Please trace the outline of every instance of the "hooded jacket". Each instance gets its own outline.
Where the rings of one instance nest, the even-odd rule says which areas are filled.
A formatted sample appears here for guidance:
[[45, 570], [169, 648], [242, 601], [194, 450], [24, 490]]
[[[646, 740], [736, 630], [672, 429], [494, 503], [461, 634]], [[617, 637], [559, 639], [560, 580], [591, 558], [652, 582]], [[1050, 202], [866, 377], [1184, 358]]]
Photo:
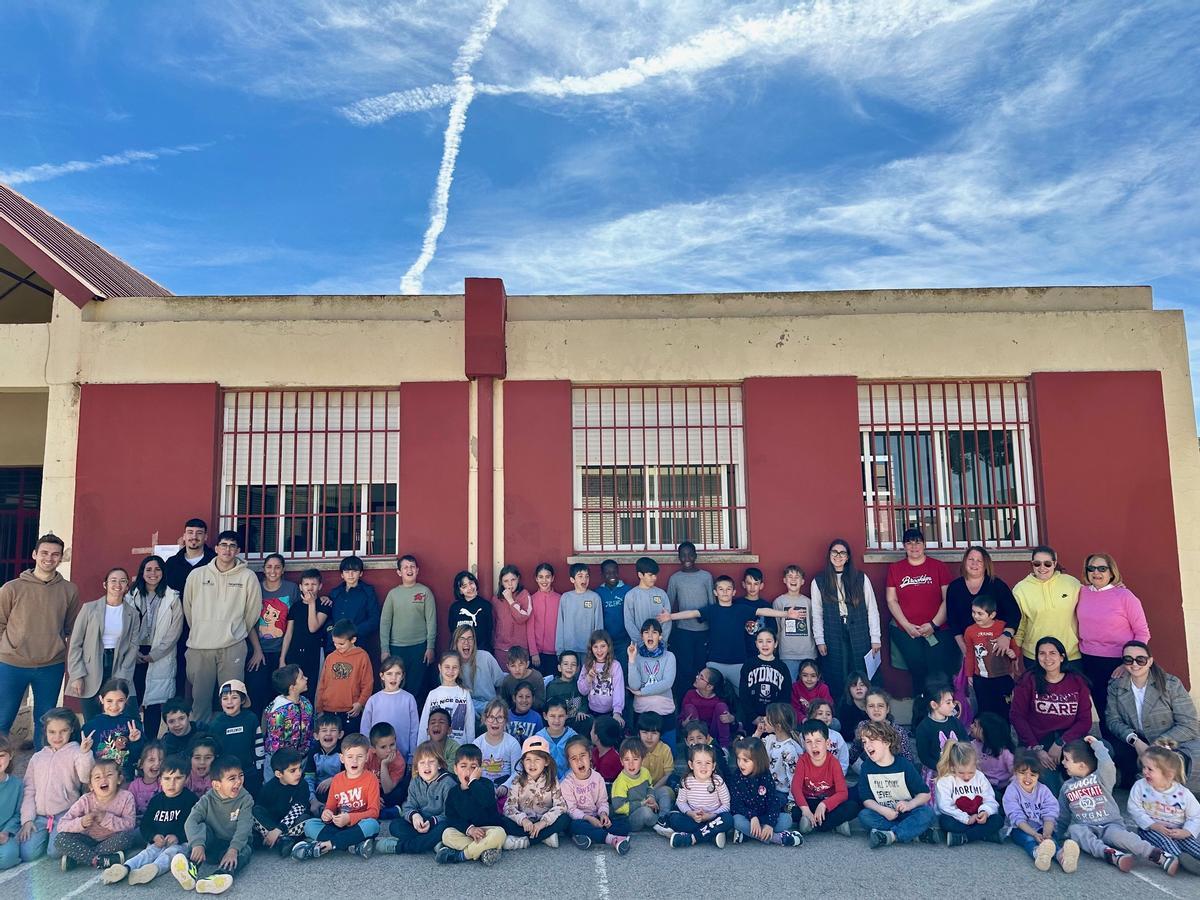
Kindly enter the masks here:
[[245, 641], [250, 631], [257, 624], [262, 604], [261, 586], [257, 577], [239, 557], [228, 572], [219, 571], [216, 558], [194, 572], [188, 579], [183, 596], [183, 612], [190, 629], [187, 641], [187, 648], [205, 650], [220, 650]]
[[65, 662], [68, 639], [81, 606], [77, 587], [57, 573], [47, 582], [40, 580], [32, 570], [26, 570], [15, 579], [0, 586], [0, 662], [19, 668], [37, 668]]

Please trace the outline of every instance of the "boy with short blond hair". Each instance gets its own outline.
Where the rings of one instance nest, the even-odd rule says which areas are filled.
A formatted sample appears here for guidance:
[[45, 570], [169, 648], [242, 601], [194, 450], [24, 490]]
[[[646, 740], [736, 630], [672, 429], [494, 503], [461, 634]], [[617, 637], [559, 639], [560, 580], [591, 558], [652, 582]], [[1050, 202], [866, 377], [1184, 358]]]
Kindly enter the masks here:
[[363, 734], [355, 733], [343, 737], [340, 756], [344, 769], [333, 777], [325, 807], [319, 819], [309, 819], [303, 827], [306, 840], [296, 843], [292, 850], [292, 857], [301, 861], [316, 858], [336, 849], [343, 849], [366, 860], [374, 853], [374, 837], [378, 834], [381, 803], [380, 781], [367, 768], [370, 743]]

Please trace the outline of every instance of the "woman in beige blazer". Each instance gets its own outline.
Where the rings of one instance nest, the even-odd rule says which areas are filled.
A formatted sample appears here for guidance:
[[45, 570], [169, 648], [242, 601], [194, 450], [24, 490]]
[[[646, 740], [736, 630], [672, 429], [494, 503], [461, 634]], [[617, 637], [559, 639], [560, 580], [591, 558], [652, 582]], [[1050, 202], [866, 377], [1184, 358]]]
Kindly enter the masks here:
[[132, 681], [137, 659], [140, 616], [135, 606], [124, 599], [130, 583], [127, 571], [118, 567], [109, 571], [104, 580], [105, 596], [84, 604], [74, 624], [68, 648], [67, 663], [67, 695], [80, 698], [85, 721], [101, 713], [101, 708], [96, 695], [104, 681], [111, 677]]

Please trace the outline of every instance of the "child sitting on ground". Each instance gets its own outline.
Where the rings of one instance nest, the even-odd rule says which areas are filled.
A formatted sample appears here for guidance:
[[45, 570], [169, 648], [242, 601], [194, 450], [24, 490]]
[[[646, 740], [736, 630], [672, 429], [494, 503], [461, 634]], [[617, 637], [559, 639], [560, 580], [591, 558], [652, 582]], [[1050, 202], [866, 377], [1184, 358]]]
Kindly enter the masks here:
[[431, 710], [443, 709], [450, 716], [450, 735], [457, 744], [471, 743], [475, 738], [475, 709], [470, 692], [465, 688], [461, 675], [462, 662], [457, 652], [447, 651], [442, 654], [438, 664], [439, 685], [427, 695], [418, 729], [418, 736], [426, 735], [433, 740], [428, 723]]
[[134, 797], [137, 817], [139, 821], [146, 810], [152, 797], [160, 791], [160, 775], [164, 757], [162, 745], [157, 741], [149, 741], [143, 745], [137, 767], [140, 774], [129, 783], [127, 788]]
[[559, 846], [559, 835], [568, 832], [570, 822], [565, 802], [558, 784], [557, 771], [545, 739], [531, 736], [523, 745], [519, 768], [505, 800], [504, 813], [509, 822], [506, 826], [507, 837], [503, 846], [504, 850], [523, 849], [539, 841], [554, 849]]
[[348, 733], [359, 731], [361, 715], [370, 696], [374, 678], [370, 660], [366, 652], [356, 646], [358, 630], [352, 621], [344, 619], [336, 623], [332, 631], [333, 651], [326, 656], [321, 676], [318, 683], [315, 708], [317, 712], [334, 712], [341, 717], [344, 730]]
[[851, 738], [855, 736], [858, 724], [867, 720], [866, 705], [866, 696], [871, 686], [864, 672], [852, 672], [847, 677], [844, 695], [839, 702], [835, 711], [835, 715], [840, 725], [839, 731]]
[[104, 870], [100, 879], [107, 884], [117, 883], [128, 877], [128, 884], [145, 884], [169, 870], [172, 858], [177, 854], [186, 854], [190, 851], [186, 842], [185, 821], [199, 799], [185, 785], [189, 763], [182, 755], [165, 758], [160, 771], [160, 791], [152, 797], [141, 819], [139, 831], [147, 846], [142, 851], [121, 863], [115, 863]]
[[283, 858], [287, 858], [304, 833], [304, 824], [310, 817], [311, 793], [303, 775], [304, 754], [285, 746], [272, 755], [273, 778], [264, 785], [260, 792], [253, 809], [255, 833], [261, 845], [274, 850]]
[[[923, 775], [930, 784], [934, 779], [943, 748], [948, 741], [969, 742], [970, 738], [966, 728], [955, 714], [956, 707], [953, 689], [948, 685], [937, 685], [928, 688], [922, 698], [914, 703], [914, 714], [916, 718], [913, 732], [919, 760], [923, 768]], [[917, 710], [921, 711], [922, 715], [916, 715]]]
[[777, 793], [781, 794], [781, 810], [789, 807], [790, 792], [798, 760], [803, 753], [803, 747], [798, 738], [799, 734], [796, 726], [794, 709], [787, 703], [782, 702], [769, 705], [754, 735], [762, 740], [770, 761], [770, 769], [773, 776]]
[[557, 771], [565, 774], [568, 768], [565, 751], [566, 743], [578, 733], [567, 725], [568, 713], [564, 700], [556, 698], [547, 701], [545, 712], [545, 726], [535, 735], [546, 740]]
[[328, 795], [328, 790], [334, 776], [342, 770], [341, 751], [341, 743], [344, 735], [340, 717], [333, 713], [318, 714], [316, 721], [316, 737], [308, 749], [304, 766], [305, 777], [313, 797], [311, 809], [314, 815], [320, 815], [322, 807]]
[[396, 818], [399, 814], [399, 808], [405, 798], [408, 782], [408, 772], [405, 758], [398, 750], [395, 730], [390, 723], [384, 721], [373, 725], [368, 736], [371, 748], [367, 764], [367, 769], [379, 779], [381, 788], [381, 807], [380, 818], [386, 820]]
[[849, 747], [841, 733], [836, 727], [832, 706], [827, 700], [819, 699], [811, 702], [809, 708], [809, 720], [815, 720], [820, 721], [826, 725], [828, 733], [829, 752], [834, 756], [845, 773], [849, 766]]
[[604, 780], [592, 765], [592, 750], [586, 737], [578, 736], [568, 741], [566, 749], [570, 772], [559, 784], [571, 820], [570, 827], [573, 842], [581, 849], [588, 849], [595, 843], [605, 843], [613, 847], [618, 856], [627, 854], [630, 848], [628, 819], [619, 816], [610, 817], [608, 796]]
[[850, 796], [842, 767], [833, 755], [827, 727], [823, 721], [814, 718], [805, 723], [801, 730], [805, 751], [798, 760], [790, 791], [795, 804], [794, 817], [797, 831], [805, 835], [815, 830], [832, 830], [847, 837], [851, 836], [850, 822], [855, 819], [859, 810], [857, 801]]
[[1131, 871], [1136, 854], [1162, 869], [1169, 875], [1174, 875], [1179, 867], [1178, 857], [1165, 851], [1127, 830], [1113, 794], [1117, 775], [1115, 765], [1106, 747], [1096, 737], [1089, 735], [1083, 739], [1069, 742], [1063, 747], [1063, 767], [1069, 777], [1059, 792], [1060, 816], [1057, 829], [1063, 830], [1088, 853], [1111, 864], [1123, 872]]
[[180, 698], [172, 698], [162, 705], [162, 715], [166, 730], [160, 738], [166, 756], [180, 755], [186, 757], [190, 756], [192, 741], [200, 734], [205, 732], [204, 726], [190, 720], [191, 702]]
[[601, 629], [593, 632], [588, 641], [587, 651], [578, 680], [579, 691], [585, 698], [589, 714], [596, 717], [610, 715], [623, 727], [624, 722], [625, 684], [624, 674], [614, 655], [612, 638]]
[[220, 744], [217, 739], [206, 733], [198, 735], [193, 741], [190, 754], [190, 768], [186, 786], [191, 791], [199, 798], [204, 796], [211, 787], [212, 777], [211, 768], [220, 751]]
[[446, 801], [447, 826], [442, 835], [442, 847], [437, 851], [436, 860], [439, 864], [451, 864], [478, 860], [483, 866], [491, 866], [499, 859], [506, 836], [492, 783], [482, 776], [482, 756], [477, 746], [470, 744], [459, 747], [455, 757], [455, 772], [459, 784], [449, 792]]
[[383, 689], [371, 695], [365, 706], [360, 726], [363, 732], [368, 734], [375, 725], [385, 722], [391, 725], [395, 733], [397, 750], [407, 761], [411, 761], [414, 749], [423, 738], [419, 734], [420, 717], [414, 695], [403, 688], [406, 676], [403, 660], [398, 656], [388, 656], [380, 663], [380, 679]]
[[670, 844], [671, 848], [687, 848], [701, 842], [714, 844], [722, 849], [726, 842], [726, 833], [734, 827], [730, 811], [730, 794], [725, 780], [716, 773], [716, 753], [721, 752], [709, 746], [698, 744], [691, 747], [688, 754], [688, 773], [682, 778], [676, 801], [676, 810], [668, 814], [666, 824], [671, 831]]
[[220, 742], [222, 754], [235, 756], [242, 765], [246, 789], [252, 796], [256, 795], [262, 783], [262, 767], [264, 751], [263, 737], [259, 717], [250, 709], [251, 703], [245, 684], [239, 680], [229, 680], [222, 684], [219, 692], [220, 712], [208, 723], [208, 732]]
[[934, 809], [929, 805], [929, 790], [913, 763], [898, 755], [900, 748], [899, 734], [890, 723], [870, 721], [859, 726], [859, 736], [865, 755], [861, 765], [858, 792], [862, 808], [858, 816], [861, 825], [869, 831], [869, 846], [873, 849], [897, 843], [907, 843], [918, 839], [930, 829], [935, 817]]
[[1012, 779], [1014, 746], [1012, 740], [1010, 723], [993, 712], [984, 712], [973, 721], [968, 729], [977, 752], [979, 769], [983, 772], [996, 791], [1004, 791]]
[[621, 727], [612, 716], [603, 715], [593, 719], [591, 738], [593, 746], [592, 753], [592, 764], [607, 784], [611, 785], [621, 772], [621, 759], [617, 749], [621, 740]]
[[695, 721], [703, 722], [709, 734], [715, 736], [720, 747], [728, 747], [731, 737], [731, 728], [737, 720], [731, 709], [730, 700], [726, 695], [728, 690], [723, 674], [711, 667], [705, 667], [698, 672], [691, 688], [684, 695], [681, 702], [680, 725]]
[[333, 777], [325, 807], [319, 819], [309, 819], [304, 826], [305, 840], [295, 844], [291, 857], [301, 860], [317, 858], [335, 849], [343, 849], [366, 860], [374, 853], [374, 838], [379, 832], [380, 798], [380, 781], [366, 768], [370, 746], [366, 736], [353, 732], [342, 739], [341, 761], [344, 769]]
[[13, 749], [6, 735], [0, 733], [0, 871], [14, 868], [20, 861], [18, 836], [23, 788], [22, 781], [10, 774], [13, 758]]
[[48, 852], [51, 857], [59, 856], [56, 843], [57, 827], [63, 815], [81, 796], [81, 785], [89, 783], [91, 770], [94, 764], [90, 740], [85, 739], [81, 745], [75, 738], [77, 719], [75, 713], [63, 707], [56, 707], [46, 712], [41, 719], [45, 745], [30, 758], [25, 768], [20, 816], [21, 826], [17, 835], [20, 859], [27, 861], [35, 860]]
[[376, 838], [376, 848], [380, 853], [419, 854], [433, 851], [441, 841], [446, 825], [445, 807], [447, 795], [458, 786], [455, 776], [447, 772], [445, 761], [440, 750], [433, 742], [428, 741], [418, 745], [413, 754], [414, 777], [410, 781], [408, 794], [401, 809], [400, 817], [389, 822], [389, 834]]
[[1074, 840], [1066, 840], [1060, 849], [1056, 843], [1055, 834], [1059, 811], [1058, 801], [1051, 790], [1040, 782], [1041, 762], [1032, 751], [1024, 750], [1016, 753], [1013, 769], [1014, 775], [1003, 796], [1003, 806], [1010, 828], [1009, 836], [1014, 843], [1030, 855], [1038, 871], [1049, 871], [1052, 860], [1057, 860], [1065, 873], [1076, 872], [1080, 848]]
[[[233, 884], [233, 872], [244, 872], [249, 865], [252, 852], [251, 841], [253, 830], [253, 799], [244, 787], [244, 775], [240, 762], [235, 756], [223, 755], [212, 764], [212, 787], [193, 807], [185, 822], [185, 833], [189, 850], [187, 855], [179, 854], [173, 857], [170, 864], [172, 875], [184, 890], [195, 890], [199, 893], [222, 893]], [[203, 879], [199, 874], [201, 865], [214, 872]]]
[[791, 694], [791, 678], [788, 669], [775, 655], [776, 637], [772, 631], [762, 630], [755, 636], [755, 645], [758, 652], [756, 657], [749, 660], [742, 666], [739, 694], [742, 724], [746, 733], [754, 733], [760, 719], [769, 707], [778, 703], [787, 704]]
[[74, 803], [58, 823], [57, 848], [62, 855], [62, 870], [66, 870], [74, 863], [89, 865], [94, 868], [106, 868], [124, 862], [124, 851], [131, 847], [137, 834], [134, 830], [136, 821], [135, 802], [131, 793], [123, 788], [121, 765], [114, 759], [97, 760], [90, 773], [89, 784], [90, 790]]
[[1141, 754], [1143, 777], [1135, 783], [1129, 795], [1128, 813], [1138, 827], [1140, 836], [1167, 854], [1179, 858], [1185, 867], [1200, 874], [1200, 806], [1200, 802], [1184, 785], [1186, 780], [1182, 757], [1166, 747], [1151, 746]]
[[735, 739], [732, 750], [735, 762], [729, 783], [730, 799], [735, 843], [741, 843], [748, 838], [767, 843], [781, 844], [787, 846], [799, 846], [804, 842], [799, 832], [791, 832], [792, 817], [783, 811], [783, 796], [776, 789], [775, 782], [770, 770], [770, 761], [762, 741], [756, 737]]
[[647, 712], [640, 715], [638, 719], [639, 738], [646, 749], [643, 765], [651, 777], [655, 799], [660, 810], [670, 810], [674, 804], [674, 792], [669, 785], [669, 781], [674, 772], [675, 764], [670, 745], [662, 738], [663, 721], [659, 713]]
[[519, 684], [515, 690], [506, 729], [517, 741], [522, 742], [537, 733], [545, 724], [541, 715], [533, 708], [534, 700], [534, 695], [527, 684]]
[[[895, 722], [890, 710], [891, 698], [882, 688], [872, 688], [867, 693], [864, 702], [868, 722], [876, 724], [883, 723], [890, 725], [895, 733], [898, 744], [896, 755], [910, 761], [915, 765], [920, 765], [915, 749], [911, 733], [908, 728]], [[849, 756], [851, 767], [855, 772], [860, 771], [862, 760], [865, 755], [864, 747], [859, 732], [863, 723], [859, 723], [855, 731], [855, 738], [851, 745]]]
[[[685, 751], [689, 751], [693, 746], [702, 745], [707, 746], [713, 749], [717, 764], [717, 770], [723, 779], [728, 782], [731, 768], [723, 750], [717, 746], [704, 723], [698, 720], [688, 723], [684, 728]], [[682, 777], [672, 772], [668, 780], [668, 785], [672, 792], [677, 794]]]
[[504, 702], [497, 697], [487, 702], [483, 712], [484, 734], [477, 737], [473, 743], [480, 750], [481, 758], [480, 767], [481, 773], [493, 786], [498, 797], [502, 797], [508, 792], [507, 784], [521, 757], [521, 744], [506, 731], [508, 711]]
[[971, 743], [953, 740], [946, 743], [938, 763], [935, 787], [936, 806], [940, 828], [945, 832], [947, 846], [958, 846], [975, 841], [988, 841], [998, 843], [1002, 841], [1001, 829], [1004, 823], [992, 786], [977, 765], [977, 752]]
[[620, 744], [620, 755], [622, 770], [613, 782], [611, 794], [612, 810], [614, 814], [628, 817], [631, 832], [653, 828], [659, 817], [668, 811], [670, 807], [660, 807], [654, 793], [652, 777], [644, 766], [645, 747], [638, 738], [627, 738]]
[[300, 666], [292, 664], [278, 669], [272, 674], [272, 684], [278, 695], [263, 714], [264, 744], [264, 778], [275, 771], [271, 761], [272, 755], [285, 748], [295, 750], [303, 756], [308, 750], [314, 734], [314, 707], [305, 694], [308, 689], [308, 680]]

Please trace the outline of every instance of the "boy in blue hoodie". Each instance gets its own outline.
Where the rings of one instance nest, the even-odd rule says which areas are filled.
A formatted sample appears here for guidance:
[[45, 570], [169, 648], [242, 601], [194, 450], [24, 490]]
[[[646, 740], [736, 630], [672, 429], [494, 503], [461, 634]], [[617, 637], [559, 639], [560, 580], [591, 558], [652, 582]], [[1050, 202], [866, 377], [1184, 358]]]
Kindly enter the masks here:
[[381, 611], [374, 588], [363, 580], [364, 563], [359, 557], [352, 555], [342, 559], [339, 567], [342, 583], [331, 590], [332, 609], [327, 620], [325, 632], [325, 654], [333, 654], [333, 629], [335, 624], [346, 618], [354, 623], [359, 646], [368, 647], [379, 630]]

